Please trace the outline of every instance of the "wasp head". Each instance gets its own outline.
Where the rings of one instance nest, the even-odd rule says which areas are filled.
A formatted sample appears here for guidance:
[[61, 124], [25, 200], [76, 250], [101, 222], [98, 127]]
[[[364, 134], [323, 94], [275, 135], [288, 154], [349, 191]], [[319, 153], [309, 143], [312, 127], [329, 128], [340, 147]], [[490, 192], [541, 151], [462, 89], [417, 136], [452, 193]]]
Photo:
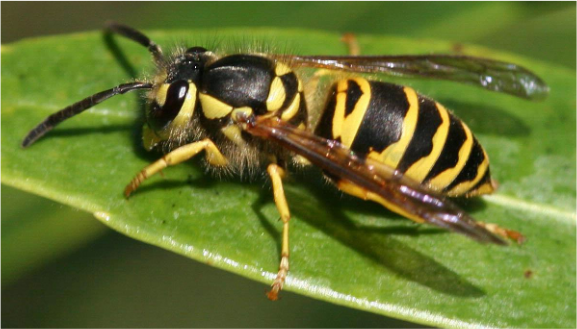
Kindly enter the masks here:
[[169, 140], [179, 140], [185, 138], [187, 129], [192, 121], [194, 113], [198, 105], [198, 88], [206, 62], [212, 57], [212, 53], [201, 47], [192, 47], [170, 60], [168, 64], [161, 69], [161, 73], [156, 77], [153, 89], [149, 95], [149, 105], [146, 112], [146, 123], [144, 127], [143, 139], [146, 149], [151, 149], [161, 142]]

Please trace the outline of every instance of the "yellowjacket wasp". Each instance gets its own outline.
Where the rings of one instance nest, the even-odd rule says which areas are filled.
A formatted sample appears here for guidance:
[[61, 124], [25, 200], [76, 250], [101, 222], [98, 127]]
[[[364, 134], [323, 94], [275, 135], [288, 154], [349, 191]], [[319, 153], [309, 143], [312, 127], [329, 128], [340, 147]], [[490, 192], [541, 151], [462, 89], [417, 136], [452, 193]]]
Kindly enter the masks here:
[[[494, 192], [495, 184], [490, 176], [488, 156], [468, 127], [440, 104], [417, 93], [411, 88], [354, 76], [338, 79], [328, 91], [324, 107], [312, 106], [305, 92], [317, 83], [304, 83], [299, 71], [302, 67], [362, 73], [381, 73], [413, 77], [426, 77], [472, 84], [491, 90], [533, 100], [546, 97], [548, 90], [546, 84], [530, 71], [513, 64], [475, 57], [439, 55], [403, 56], [315, 56], [252, 54], [234, 54], [220, 55], [201, 47], [193, 47], [165, 57], [160, 47], [139, 31], [113, 22], [108, 29], [148, 48], [158, 68], [153, 80], [131, 82], [94, 94], [51, 115], [28, 133], [21, 145], [28, 147], [61, 122], [111, 97], [131, 91], [146, 89], [148, 102], [142, 138], [147, 150], [162, 149], [165, 155], [139, 172], [125, 188], [126, 198], [147, 178], [165, 168], [186, 161], [204, 150], [208, 166], [235, 173], [266, 170], [272, 182], [275, 203], [283, 221], [282, 250], [279, 270], [268, 297], [275, 301], [289, 271], [289, 207], [285, 198], [282, 180], [290, 164], [305, 163], [319, 167], [328, 179], [344, 192], [360, 198], [377, 202], [391, 210], [420, 223], [428, 223], [457, 232], [484, 243], [506, 244], [500, 236], [521, 240], [519, 233], [476, 221], [445, 197], [472, 196]], [[314, 123], [312, 113], [320, 113]]]

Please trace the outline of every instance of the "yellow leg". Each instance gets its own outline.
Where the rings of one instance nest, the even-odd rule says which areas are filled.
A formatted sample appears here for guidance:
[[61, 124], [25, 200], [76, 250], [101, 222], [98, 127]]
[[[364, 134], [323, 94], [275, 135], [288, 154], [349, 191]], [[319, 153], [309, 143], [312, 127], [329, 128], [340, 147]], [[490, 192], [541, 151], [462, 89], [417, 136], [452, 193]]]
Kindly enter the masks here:
[[267, 171], [272, 181], [275, 203], [280, 214], [283, 225], [281, 259], [277, 276], [273, 282], [271, 290], [267, 293], [267, 297], [271, 300], [277, 300], [279, 291], [282, 290], [285, 280], [289, 270], [289, 227], [290, 213], [283, 189], [282, 179], [285, 173], [283, 169], [276, 164], [270, 164], [267, 169]]
[[347, 46], [349, 51], [349, 55], [354, 56], [359, 56], [360, 54], [360, 49], [356, 36], [352, 33], [346, 33], [342, 36], [341, 41], [344, 42]]
[[128, 197], [133, 191], [137, 189], [144, 180], [165, 168], [185, 161], [193, 157], [203, 150], [206, 150], [206, 158], [209, 163], [216, 166], [223, 166], [227, 164], [227, 160], [210, 139], [206, 139], [201, 141], [185, 145], [178, 148], [165, 155], [139, 172], [125, 188], [125, 196]]

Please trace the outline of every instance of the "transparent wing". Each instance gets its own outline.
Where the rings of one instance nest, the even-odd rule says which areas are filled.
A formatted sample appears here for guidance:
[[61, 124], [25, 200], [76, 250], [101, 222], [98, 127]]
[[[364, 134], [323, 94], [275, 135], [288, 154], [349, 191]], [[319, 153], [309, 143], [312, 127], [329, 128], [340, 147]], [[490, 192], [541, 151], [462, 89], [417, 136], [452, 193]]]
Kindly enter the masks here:
[[415, 217], [419, 218], [426, 222], [442, 228], [463, 234], [473, 239], [483, 243], [505, 244], [505, 242], [479, 225], [468, 215], [453, 203], [418, 183], [413, 181], [391, 168], [376, 161], [358, 158], [352, 151], [333, 140], [328, 140], [298, 129], [275, 118], [250, 122], [245, 129], [252, 134], [273, 141], [294, 152], [305, 157], [312, 163], [339, 179], [347, 181], [376, 194]]
[[520, 66], [510, 63], [475, 57], [444, 55], [389, 56], [308, 56], [286, 55], [280, 57], [299, 66], [343, 70], [364, 73], [383, 73], [397, 76], [410, 77], [422, 77], [454, 81], [478, 86], [488, 90], [510, 94], [515, 96], [532, 100], [541, 100], [547, 97], [549, 88], [543, 80], [530, 71]]

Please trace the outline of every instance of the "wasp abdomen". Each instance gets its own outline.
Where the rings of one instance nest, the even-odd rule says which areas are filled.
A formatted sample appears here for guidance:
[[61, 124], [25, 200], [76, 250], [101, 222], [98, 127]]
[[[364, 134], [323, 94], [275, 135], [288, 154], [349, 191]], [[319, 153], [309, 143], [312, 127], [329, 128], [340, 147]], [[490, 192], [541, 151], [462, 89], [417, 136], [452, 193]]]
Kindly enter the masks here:
[[420, 95], [410, 88], [382, 82], [371, 81], [361, 78], [338, 81], [332, 88], [322, 116], [316, 129], [317, 135], [330, 139], [335, 139], [352, 150], [361, 157], [370, 157], [398, 170], [414, 180], [450, 196], [473, 195], [493, 192], [488, 163], [488, 158], [485, 152], [466, 125], [437, 102]]

